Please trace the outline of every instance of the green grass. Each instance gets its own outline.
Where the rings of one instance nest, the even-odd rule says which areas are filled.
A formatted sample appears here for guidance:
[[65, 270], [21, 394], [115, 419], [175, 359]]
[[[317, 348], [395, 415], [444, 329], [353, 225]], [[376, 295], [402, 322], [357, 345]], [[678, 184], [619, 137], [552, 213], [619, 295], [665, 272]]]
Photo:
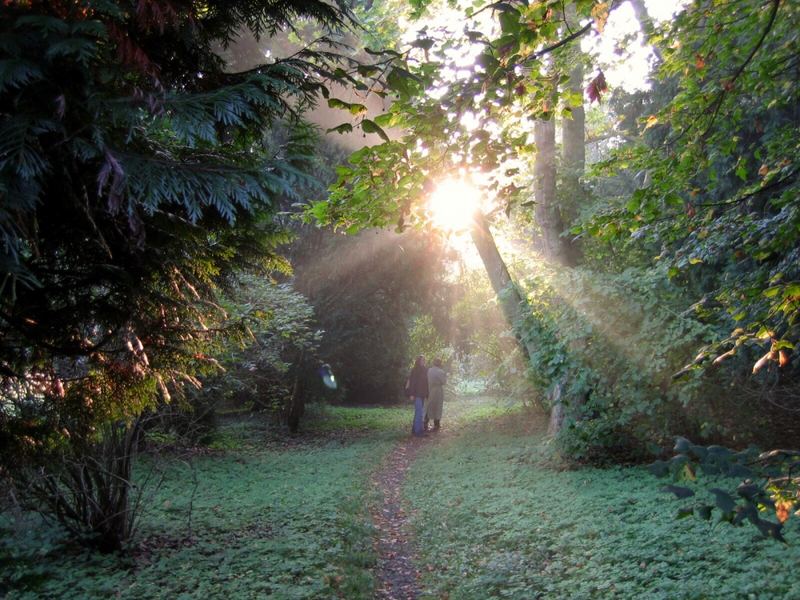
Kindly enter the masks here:
[[[57, 528], [51, 527], [30, 516], [19, 522], [8, 515], [0, 516], [0, 597], [4, 587], [8, 598], [171, 598], [307, 598], [370, 597], [373, 581], [369, 570], [373, 564], [372, 531], [367, 510], [369, 474], [395, 443], [391, 435], [362, 436], [353, 438], [316, 436], [293, 438], [272, 434], [259, 421], [241, 420], [225, 424], [208, 445], [219, 450], [196, 455], [189, 461], [159, 459], [159, 468], [165, 469], [163, 484], [147, 502], [138, 537], [139, 551], [130, 557], [102, 556], [71, 544]], [[141, 475], [152, 465], [142, 460], [139, 469]]]
[[[163, 482], [155, 494], [147, 497], [137, 540], [138, 550], [127, 557], [99, 555], [70, 542], [64, 532], [29, 515], [22, 519], [0, 514], [0, 596], [5, 592], [8, 598], [108, 598], [187, 598], [227, 596], [238, 598], [258, 598], [270, 595], [281, 598], [369, 598], [373, 584], [370, 568], [374, 565], [373, 532], [368, 516], [368, 505], [376, 492], [367, 488], [368, 477], [396, 442], [409, 434], [413, 410], [410, 404], [396, 408], [309, 407], [301, 436], [291, 437], [261, 420], [233, 414], [207, 439], [207, 451], [182, 461], [169, 454], [155, 462], [142, 459], [137, 470], [141, 479], [154, 466], [163, 472]], [[446, 404], [444, 425], [452, 429], [505, 411], [508, 407], [479, 397]]]
[[[413, 407], [410, 402], [402, 406], [389, 408], [383, 407], [364, 408], [322, 405], [313, 405], [307, 409], [308, 422], [304, 426], [304, 430], [312, 434], [316, 433], [344, 435], [355, 434], [367, 434], [371, 436], [382, 433], [387, 433], [394, 437], [410, 432], [413, 415]], [[445, 401], [442, 423], [448, 430], [459, 429], [469, 423], [507, 414], [510, 411], [523, 410], [519, 404], [485, 396], [471, 396]]]
[[542, 441], [542, 427], [531, 426], [537, 419], [514, 415], [472, 425], [424, 449], [411, 469], [405, 492], [412, 510], [427, 597], [459, 599], [512, 598], [666, 598], [800, 598], [800, 585], [794, 568], [800, 561], [800, 529], [795, 518], [786, 533], [791, 545], [787, 547], [761, 538], [753, 527], [714, 526], [696, 519], [674, 520], [681, 502], [657, 490], [665, 483], [651, 476], [643, 467], [565, 471], [541, 466], [549, 454]]
[[371, 435], [378, 433], [388, 433], [394, 435], [405, 433], [405, 429], [410, 429], [413, 416], [413, 408], [407, 407], [374, 407], [370, 408], [334, 406], [320, 404], [307, 407], [306, 411], [308, 419], [303, 425], [303, 429], [311, 433], [322, 433], [342, 435], [357, 433], [365, 433]]
[[[657, 491], [664, 483], [640, 468], [559, 470], [544, 442], [542, 419], [524, 407], [478, 396], [445, 403], [442, 433], [427, 440], [410, 472], [405, 491], [414, 524], [426, 597], [458, 599], [522, 598], [800, 598], [800, 582], [793, 571], [800, 560], [800, 528], [794, 518], [785, 531], [790, 547], [759, 538], [756, 529], [715, 526], [694, 519], [674, 520], [681, 502]], [[154, 464], [164, 470], [164, 483], [148, 501], [141, 523], [136, 552], [127, 556], [100, 556], [71, 543], [61, 531], [30, 516], [20, 519], [0, 514], [0, 594], [10, 598], [370, 598], [374, 585], [371, 572], [375, 560], [368, 506], [377, 498], [367, 479], [398, 440], [408, 436], [413, 409], [408, 405], [398, 408], [310, 407], [301, 437], [281, 434], [261, 420], [232, 416], [208, 441], [209, 448], [184, 461], [173, 457], [139, 464], [140, 477]]]

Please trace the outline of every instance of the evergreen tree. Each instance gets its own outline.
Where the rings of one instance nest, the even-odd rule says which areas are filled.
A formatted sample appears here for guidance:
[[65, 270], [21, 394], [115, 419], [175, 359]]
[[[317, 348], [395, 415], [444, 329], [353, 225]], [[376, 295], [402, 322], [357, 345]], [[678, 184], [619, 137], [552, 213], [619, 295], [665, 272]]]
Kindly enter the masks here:
[[[291, 195], [304, 179], [310, 148], [304, 128], [280, 147], [265, 144], [266, 132], [279, 121], [297, 122], [332, 80], [348, 85], [356, 81], [340, 67], [354, 66], [330, 35], [352, 24], [348, 7], [339, 1], [291, 0], [280, 3], [164, 0], [88, 0], [80, 2], [5, 2], [0, 13], [0, 266], [4, 272], [0, 289], [0, 453], [7, 468], [45, 461], [55, 452], [68, 457], [75, 469], [50, 470], [33, 487], [66, 524], [98, 534], [104, 548], [117, 548], [132, 532], [126, 499], [133, 435], [113, 436], [118, 427], [135, 427], [136, 418], [160, 396], [167, 399], [199, 373], [217, 368], [207, 351], [222, 336], [242, 331], [215, 300], [235, 269], [267, 270], [286, 267], [274, 247], [286, 237], [273, 221], [277, 198]], [[303, 22], [320, 30], [316, 44], [241, 72], [232, 72], [219, 56], [243, 31], [265, 38]], [[78, 485], [87, 501], [82, 508], [68, 505], [63, 487]], [[94, 452], [126, 457], [112, 465], [82, 460]], [[122, 517], [120, 524], [85, 507], [102, 505]], [[97, 487], [80, 483], [97, 475]]]

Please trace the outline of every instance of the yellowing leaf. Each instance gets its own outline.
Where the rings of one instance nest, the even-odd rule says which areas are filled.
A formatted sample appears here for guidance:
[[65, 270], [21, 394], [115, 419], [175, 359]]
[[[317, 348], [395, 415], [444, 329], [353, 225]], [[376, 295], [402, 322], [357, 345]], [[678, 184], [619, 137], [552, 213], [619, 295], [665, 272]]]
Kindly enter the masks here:
[[350, 113], [356, 116], [367, 112], [367, 107], [361, 104], [353, 103], [349, 105], [348, 109]]
[[715, 358], [713, 362], [714, 366], [719, 364], [728, 358], [735, 355], [736, 351], [736, 349], [734, 348]]
[[764, 355], [754, 364], [752, 372], [755, 376], [769, 361], [777, 358], [777, 353], [770, 351]]
[[600, 2], [592, 7], [591, 11], [591, 15], [595, 22], [595, 26], [599, 34], [602, 33], [604, 29], [609, 16], [610, 8], [608, 2]]
[[775, 506], [777, 519], [778, 519], [780, 523], [784, 523], [789, 517], [793, 507], [793, 503], [790, 501], [786, 501], [782, 501], [776, 502]]
[[703, 69], [705, 66], [705, 61], [703, 57], [698, 53], [695, 58], [695, 65], [697, 69]]
[[755, 363], [753, 367], [752, 372], [754, 375], [758, 373], [763, 367], [766, 363], [768, 359], [768, 354], [763, 356]]

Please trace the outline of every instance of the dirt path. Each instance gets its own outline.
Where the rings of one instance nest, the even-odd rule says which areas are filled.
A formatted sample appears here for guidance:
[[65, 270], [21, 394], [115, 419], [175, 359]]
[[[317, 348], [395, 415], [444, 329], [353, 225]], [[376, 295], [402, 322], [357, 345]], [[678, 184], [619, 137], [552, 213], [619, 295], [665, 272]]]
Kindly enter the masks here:
[[423, 438], [410, 438], [400, 443], [393, 451], [384, 465], [373, 477], [372, 482], [382, 494], [382, 498], [372, 512], [373, 521], [378, 531], [378, 540], [375, 546], [379, 556], [376, 570], [377, 588], [375, 597], [379, 599], [408, 600], [416, 599], [420, 593], [418, 582], [419, 572], [414, 563], [414, 546], [407, 516], [401, 500], [401, 490], [409, 468], [421, 446], [430, 440]]

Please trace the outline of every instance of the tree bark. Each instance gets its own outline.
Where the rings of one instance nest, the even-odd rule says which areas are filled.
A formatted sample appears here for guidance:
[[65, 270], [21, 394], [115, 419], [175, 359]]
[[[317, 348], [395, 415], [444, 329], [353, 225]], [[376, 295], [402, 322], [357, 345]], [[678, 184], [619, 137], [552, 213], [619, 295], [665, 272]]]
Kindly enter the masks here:
[[[562, 202], [561, 209], [563, 222], [568, 226], [576, 219], [584, 199], [584, 194], [580, 180], [584, 173], [586, 160], [585, 141], [585, 111], [582, 103], [571, 108], [571, 118], [564, 118], [562, 122]], [[584, 73], [582, 57], [578, 51], [575, 55], [575, 65], [571, 71], [568, 86], [569, 91], [583, 96], [583, 79]], [[573, 266], [577, 264], [581, 254], [581, 250], [577, 243], [570, 237], [563, 238], [566, 255], [566, 264]]]
[[[562, 123], [562, 148], [564, 173], [562, 179], [565, 185], [566, 197], [573, 201], [571, 218], [564, 220], [571, 221], [576, 216], [580, 203], [583, 199], [583, 191], [579, 184], [579, 179], [584, 174], [586, 160], [585, 141], [585, 113], [583, 101], [584, 60], [585, 56], [579, 47], [570, 47], [567, 52], [567, 64], [571, 65], [567, 89], [571, 94], [578, 95], [581, 99], [580, 105], [571, 107], [571, 118], [563, 118]], [[569, 5], [565, 12], [565, 18], [573, 27], [579, 24], [574, 5]]]
[[[536, 349], [533, 341], [525, 335], [524, 324], [525, 318], [531, 313], [526, 299], [520, 292], [509, 274], [507, 267], [497, 247], [485, 216], [479, 213], [475, 215], [474, 224], [471, 233], [473, 241], [479, 253], [504, 315], [512, 329], [527, 364], [531, 365], [531, 357]], [[565, 411], [561, 393], [566, 385], [566, 381], [557, 381], [548, 392], [548, 402], [550, 406], [550, 423], [548, 429], [550, 435], [556, 435], [561, 428], [565, 417]]]
[[528, 364], [534, 349], [532, 341], [527, 339], [522, 326], [525, 319], [529, 313], [528, 304], [509, 274], [507, 267], [497, 247], [490, 229], [488, 221], [483, 213], [475, 213], [474, 218], [474, 224], [471, 231], [471, 237], [480, 255], [491, 284], [496, 294], [503, 313], [519, 343], [522, 352]]
[[534, 140], [536, 147], [536, 158], [534, 168], [534, 194], [536, 203], [535, 212], [535, 218], [541, 230], [541, 242], [543, 254], [549, 259], [559, 264], [568, 264], [569, 256], [565, 242], [561, 235], [564, 228], [557, 200], [556, 187], [555, 132], [555, 123], [553, 119], [546, 121], [537, 121], [534, 125]]
[[[584, 199], [584, 194], [580, 179], [584, 175], [586, 158], [585, 145], [585, 111], [582, 103], [571, 108], [571, 118], [565, 117], [562, 121], [562, 147], [560, 203], [559, 208], [562, 222], [569, 226], [576, 218]], [[549, 435], [556, 435], [563, 425], [566, 411], [562, 399], [563, 390], [568, 382], [563, 379], [554, 383], [548, 394], [548, 401], [551, 409], [548, 431]], [[568, 91], [583, 95], [583, 64], [580, 50], [572, 53], [574, 65], [570, 73], [568, 84]], [[575, 266], [580, 258], [581, 250], [577, 242], [568, 237], [561, 237], [563, 258], [562, 263], [568, 266]], [[583, 399], [576, 399], [576, 403], [581, 403]]]

